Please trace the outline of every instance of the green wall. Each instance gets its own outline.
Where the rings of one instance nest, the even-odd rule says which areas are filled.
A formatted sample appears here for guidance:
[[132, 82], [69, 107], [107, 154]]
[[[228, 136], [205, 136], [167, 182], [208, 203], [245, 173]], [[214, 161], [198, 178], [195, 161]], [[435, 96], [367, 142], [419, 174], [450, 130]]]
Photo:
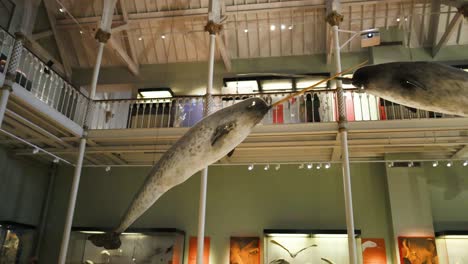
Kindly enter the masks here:
[[[256, 235], [261, 236], [264, 228], [346, 229], [341, 169], [337, 164], [328, 170], [300, 170], [294, 165], [283, 165], [279, 171], [272, 170], [266, 171], [259, 167], [250, 172], [245, 166], [218, 166], [210, 168], [208, 186], [206, 234], [212, 238], [212, 263], [228, 263], [229, 236], [238, 235]], [[115, 227], [143, 181], [149, 168], [114, 168], [108, 174], [102, 169], [84, 169], [80, 185], [75, 216], [73, 225], [77, 227]], [[386, 192], [385, 168], [383, 164], [357, 164], [352, 166], [352, 178], [356, 229], [362, 229], [362, 237], [384, 237], [388, 242], [391, 237], [391, 225]], [[145, 214], [132, 227], [174, 227], [187, 231], [187, 237], [196, 235], [198, 210], [199, 173], [181, 185], [174, 188], [167, 193]], [[47, 230], [47, 238], [43, 248], [41, 263], [54, 263], [57, 259], [65, 212], [71, 182], [72, 168], [61, 168], [58, 174]]]
[[0, 147], [0, 220], [7, 221], [11, 221], [25, 224], [38, 225], [40, 220], [42, 204], [45, 196], [45, 192], [47, 188], [48, 180], [48, 166], [37, 162], [25, 159], [19, 159], [13, 156], [9, 155], [8, 150]]
[[432, 213], [434, 221], [434, 227], [436, 231], [457, 230], [468, 230], [468, 167], [462, 167], [461, 162], [456, 162], [452, 168], [446, 168], [445, 163], [440, 163], [439, 167], [433, 168], [429, 163], [425, 167], [425, 174], [430, 185], [431, 199]]

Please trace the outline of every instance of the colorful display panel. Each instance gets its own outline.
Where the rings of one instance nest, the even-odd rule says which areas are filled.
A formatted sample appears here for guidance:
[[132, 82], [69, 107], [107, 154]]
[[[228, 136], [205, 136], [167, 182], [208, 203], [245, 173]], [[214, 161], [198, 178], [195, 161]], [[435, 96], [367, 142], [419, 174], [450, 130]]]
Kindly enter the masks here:
[[231, 237], [230, 242], [230, 264], [260, 264], [260, 241], [259, 237]]
[[435, 237], [398, 237], [398, 241], [400, 256], [400, 263], [405, 264], [439, 264], [439, 259], [437, 253], [435, 241]]
[[385, 240], [381, 238], [362, 238], [361, 243], [362, 252], [363, 260], [363, 264], [385, 264], [387, 263], [385, 243]]
[[[196, 264], [197, 262], [197, 248], [198, 244], [197, 237], [190, 237], [189, 244], [188, 260], [188, 264]], [[210, 238], [205, 236], [204, 241], [204, 248], [203, 264], [209, 264], [210, 248]]]

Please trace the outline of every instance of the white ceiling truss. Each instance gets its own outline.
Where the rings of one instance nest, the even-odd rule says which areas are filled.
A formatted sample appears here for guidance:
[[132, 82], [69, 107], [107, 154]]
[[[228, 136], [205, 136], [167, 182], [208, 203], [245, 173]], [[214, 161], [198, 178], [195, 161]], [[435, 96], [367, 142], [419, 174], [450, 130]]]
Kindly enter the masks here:
[[[120, 0], [114, 11], [112, 46], [119, 46], [121, 50], [113, 49], [108, 45], [104, 53], [103, 66], [112, 66], [133, 64], [158, 64], [176, 62], [206, 61], [208, 54], [208, 34], [203, 30], [207, 21], [208, 7], [208, 0], [150, 0], [140, 1]], [[221, 52], [217, 48], [216, 59], [225, 61], [231, 59], [306, 55], [326, 53], [326, 44], [327, 26], [325, 20], [325, 5], [323, 0], [295, 0], [285, 1], [245, 0], [241, 1], [226, 0], [224, 31], [218, 42], [224, 39], [225, 48]], [[454, 26], [451, 22], [457, 14], [457, 8], [445, 5], [433, 9], [432, 0], [381, 0], [379, 1], [342, 1], [342, 13], [345, 19], [340, 28], [346, 30], [359, 31], [372, 28], [385, 28], [397, 26], [406, 32], [406, 45], [413, 47], [431, 47], [438, 43], [448, 29], [452, 32], [442, 40], [446, 45], [459, 45], [468, 44], [468, 22], [464, 19], [458, 19]], [[97, 43], [94, 36], [101, 14], [103, 1], [83, 0], [59, 0], [68, 12], [56, 12], [56, 28], [63, 36], [64, 46], [69, 47], [67, 55], [72, 67], [91, 68], [95, 63]], [[343, 52], [361, 51], [360, 38], [356, 38], [344, 47]], [[438, 21], [437, 26], [431, 26], [436, 16]], [[342, 33], [341, 40], [350, 36], [346, 33]], [[431, 32], [436, 32], [434, 37]]]

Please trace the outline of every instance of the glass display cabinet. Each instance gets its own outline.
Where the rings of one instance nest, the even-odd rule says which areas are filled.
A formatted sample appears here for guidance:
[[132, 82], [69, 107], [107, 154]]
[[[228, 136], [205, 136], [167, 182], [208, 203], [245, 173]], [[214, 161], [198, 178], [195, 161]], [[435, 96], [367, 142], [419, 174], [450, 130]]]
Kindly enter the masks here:
[[183, 258], [185, 234], [182, 230], [170, 229], [132, 229], [122, 234], [121, 239], [122, 244], [120, 248], [115, 250], [108, 250], [94, 246], [88, 239], [90, 235], [103, 232], [95, 229], [74, 229], [71, 236], [67, 258], [67, 263], [72, 264], [99, 264], [103, 263], [122, 264], [138, 263], [145, 264], [183, 264]]
[[439, 264], [457, 264], [468, 263], [468, 231], [445, 231], [441, 232], [436, 232], [436, 245], [439, 258]]
[[34, 226], [27, 225], [11, 222], [5, 222], [0, 221], [0, 264], [5, 264], [28, 263], [30, 256], [32, 256], [36, 233]]
[[[295, 264], [318, 263], [336, 264], [341, 263], [348, 263], [349, 259], [348, 248], [348, 240], [346, 230], [282, 230], [266, 229], [264, 232], [264, 264]], [[357, 230], [355, 233], [357, 234], [356, 239], [360, 240], [358, 236], [361, 232]], [[357, 240], [358, 252], [360, 252], [360, 242]]]

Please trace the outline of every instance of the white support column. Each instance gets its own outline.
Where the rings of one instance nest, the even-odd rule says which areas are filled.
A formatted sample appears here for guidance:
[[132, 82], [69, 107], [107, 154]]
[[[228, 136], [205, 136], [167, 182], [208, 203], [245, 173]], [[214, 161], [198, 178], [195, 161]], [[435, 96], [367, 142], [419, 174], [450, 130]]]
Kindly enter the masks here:
[[[210, 20], [204, 29], [210, 33], [209, 55], [208, 66], [208, 71], [207, 86], [205, 98], [205, 111], [204, 115], [206, 116], [211, 113], [213, 99], [212, 96], [213, 84], [214, 64], [215, 54], [216, 38], [216, 34], [220, 31], [222, 27], [211, 20]], [[200, 197], [199, 204], [199, 217], [198, 222], [197, 245], [197, 264], [203, 264], [205, 228], [206, 204], [207, 183], [208, 179], [208, 168], [204, 168], [201, 173]], [[215, 0], [209, 2], [211, 6], [217, 0]]]
[[90, 95], [90, 99], [93, 100], [95, 99], [96, 88], [97, 86], [100, 69], [102, 61], [103, 52], [105, 44], [105, 42], [99, 42], [98, 52], [97, 54], [96, 61], [93, 72], [91, 86]]
[[58, 260], [58, 264], [65, 264], [72, 225], [76, 201], [78, 190], [81, 173], [84, 156], [86, 144], [86, 134], [84, 134], [80, 141], [79, 152], [78, 157], [75, 168], [71, 191], [70, 190], [70, 195], [67, 213], [65, 223], [62, 239], [59, 258]]
[[15, 41], [13, 47], [13, 49], [8, 62], [7, 65], [6, 79], [5, 80], [4, 85], [1, 89], [0, 108], [0, 126], [2, 125], [9, 97], [12, 90], [12, 86], [15, 80], [16, 76], [16, 71], [19, 65], [20, 60], [23, 48], [23, 44], [25, 37], [20, 31], [15, 34]]
[[[348, 240], [349, 262], [351, 264], [357, 264], [357, 251], [354, 227], [354, 221], [352, 200], [351, 181], [348, 144], [347, 133], [347, 125], [346, 108], [341, 80], [335, 80], [336, 84], [339, 115], [339, 130], [341, 141], [341, 156], [343, 176], [344, 192], [346, 217]], [[338, 13], [340, 9], [340, 4], [338, 0], [330, 0], [327, 4], [327, 22], [332, 26], [333, 40], [333, 45], [334, 49], [333, 52], [335, 64], [335, 72], [337, 73], [341, 72], [341, 57], [340, 52], [339, 31], [338, 31], [340, 22], [343, 20], [343, 16]]]

